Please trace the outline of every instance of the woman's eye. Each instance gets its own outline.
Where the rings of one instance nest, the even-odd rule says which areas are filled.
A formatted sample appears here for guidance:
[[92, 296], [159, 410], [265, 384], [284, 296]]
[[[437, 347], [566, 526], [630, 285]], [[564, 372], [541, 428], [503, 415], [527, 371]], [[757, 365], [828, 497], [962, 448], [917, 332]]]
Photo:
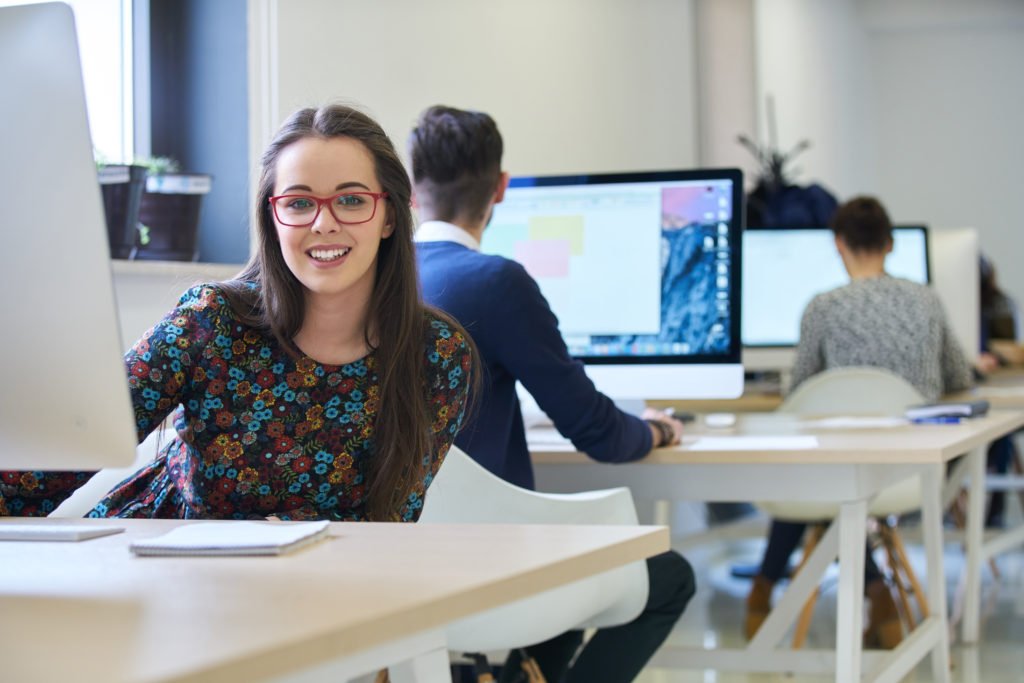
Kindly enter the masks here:
[[366, 201], [360, 195], [351, 194], [347, 195], [339, 195], [336, 199], [336, 204], [341, 207], [346, 208], [353, 208], [361, 206]]
[[294, 198], [287, 204], [287, 208], [294, 210], [306, 210], [311, 209], [315, 204], [307, 198]]

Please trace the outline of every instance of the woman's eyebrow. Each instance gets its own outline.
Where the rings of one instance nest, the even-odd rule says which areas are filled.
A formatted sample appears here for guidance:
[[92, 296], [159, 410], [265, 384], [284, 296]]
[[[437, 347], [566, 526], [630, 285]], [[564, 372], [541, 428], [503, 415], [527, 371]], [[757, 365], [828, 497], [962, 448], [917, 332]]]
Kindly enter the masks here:
[[334, 188], [337, 190], [342, 190], [347, 189], [353, 187], [360, 187], [369, 190], [369, 186], [357, 181], [348, 181], [350, 182], [341, 183]]
[[[368, 190], [370, 190], [369, 186], [357, 181], [349, 181], [338, 184], [335, 188], [336, 191], [340, 191], [351, 188], [362, 188]], [[295, 190], [300, 190], [312, 193], [312, 189], [310, 186], [303, 184], [295, 184], [287, 187], [281, 191], [282, 195]]]

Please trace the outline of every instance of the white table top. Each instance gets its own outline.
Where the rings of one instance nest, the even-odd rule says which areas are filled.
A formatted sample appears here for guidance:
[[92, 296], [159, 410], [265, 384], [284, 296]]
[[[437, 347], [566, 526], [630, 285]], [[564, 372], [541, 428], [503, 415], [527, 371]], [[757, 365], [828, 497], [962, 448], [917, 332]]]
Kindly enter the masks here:
[[[988, 416], [952, 424], [907, 425], [881, 428], [822, 428], [822, 418], [771, 413], [738, 414], [734, 428], [712, 429], [697, 423], [688, 424], [681, 445], [657, 450], [634, 464], [766, 464], [770, 463], [837, 464], [917, 464], [945, 462], [1024, 425], [1024, 410], [993, 410]], [[531, 431], [528, 437], [532, 457], [536, 463], [559, 464], [585, 461], [586, 457], [566, 441], [552, 437], [552, 432]], [[759, 446], [758, 437], [788, 437], [815, 436], [818, 444], [812, 448], [767, 449]], [[701, 437], [741, 437], [732, 448], [702, 448]]]
[[348, 523], [332, 525], [330, 539], [282, 557], [138, 558], [126, 549], [131, 539], [161, 534], [180, 522], [164, 520], [59, 520], [63, 523], [101, 523], [127, 527], [126, 533], [75, 543], [0, 542], [0, 657], [4, 680], [147, 681], [251, 681], [362, 651], [552, 587], [667, 550], [670, 540], [665, 527], [452, 525]]

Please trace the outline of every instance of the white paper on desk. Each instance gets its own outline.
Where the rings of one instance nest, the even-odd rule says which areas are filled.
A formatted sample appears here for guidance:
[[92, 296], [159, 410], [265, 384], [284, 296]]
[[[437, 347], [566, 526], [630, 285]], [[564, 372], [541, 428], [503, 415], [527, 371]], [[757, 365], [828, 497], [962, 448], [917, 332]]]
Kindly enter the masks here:
[[817, 437], [810, 435], [799, 435], [795, 436], [718, 436], [698, 438], [690, 447], [694, 450], [747, 451], [780, 450], [801, 450], [817, 448], [818, 442]]
[[873, 429], [898, 427], [908, 425], [909, 421], [903, 417], [865, 416], [835, 416], [826, 418], [807, 420], [803, 422], [804, 426], [823, 429]]
[[149, 556], [170, 555], [182, 556], [277, 555], [291, 551], [326, 536], [329, 523], [325, 521], [307, 522], [237, 521], [206, 521], [182, 525], [158, 537], [133, 542], [129, 548], [136, 554]]

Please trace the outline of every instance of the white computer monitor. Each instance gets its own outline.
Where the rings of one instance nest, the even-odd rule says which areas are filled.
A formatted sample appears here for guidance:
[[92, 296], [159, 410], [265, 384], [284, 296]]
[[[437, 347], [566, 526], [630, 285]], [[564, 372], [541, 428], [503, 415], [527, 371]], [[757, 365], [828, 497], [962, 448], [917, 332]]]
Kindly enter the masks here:
[[699, 170], [513, 178], [483, 237], [482, 250], [518, 260], [534, 277], [559, 320], [560, 329], [572, 355], [583, 361], [590, 376], [601, 391], [617, 399], [675, 398], [729, 398], [741, 395], [743, 386], [739, 330], [741, 239], [743, 210], [742, 175], [736, 168]]
[[0, 267], [6, 290], [0, 300], [0, 320], [4, 320], [2, 383], [0, 387], [0, 470], [87, 470], [132, 464], [135, 454], [135, 429], [117, 323], [106, 229], [86, 113], [84, 90], [73, 13], [63, 2], [0, 8], [0, 189], [5, 195], [0, 212]]
[[980, 351], [980, 275], [979, 267], [980, 255], [979, 237], [977, 231], [971, 228], [937, 229], [931, 232], [931, 264], [933, 285], [942, 303], [954, 335], [970, 361], [976, 360]]
[[[815, 295], [848, 284], [849, 278], [836, 248], [832, 231], [827, 228], [805, 228], [801, 229], [755, 229], [746, 231], [743, 236], [742, 297], [742, 343], [752, 359], [756, 357], [756, 349], [766, 347], [793, 347], [799, 342], [800, 323], [804, 309]], [[929, 242], [927, 229], [922, 226], [898, 226], [893, 229], [893, 250], [886, 259], [885, 268], [891, 275], [926, 284], [929, 280]]]

